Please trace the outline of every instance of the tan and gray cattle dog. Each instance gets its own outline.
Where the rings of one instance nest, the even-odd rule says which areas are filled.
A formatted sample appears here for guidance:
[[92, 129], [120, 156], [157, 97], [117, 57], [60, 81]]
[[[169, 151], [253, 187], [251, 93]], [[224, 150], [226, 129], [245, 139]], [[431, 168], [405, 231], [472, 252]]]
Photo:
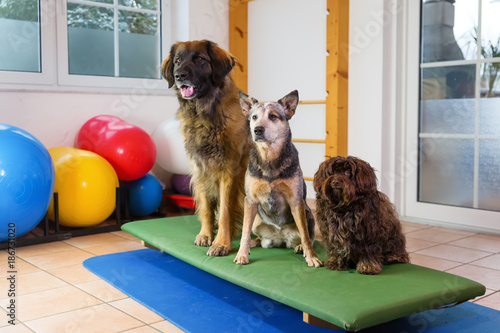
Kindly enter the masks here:
[[[240, 247], [234, 262], [244, 265], [249, 263], [250, 248], [260, 245], [265, 248], [278, 247], [294, 248], [296, 253], [302, 253], [309, 267], [320, 267], [324, 264], [314, 251], [312, 244], [315, 236], [315, 220], [306, 202], [306, 188], [299, 162], [298, 152], [291, 140], [291, 132], [288, 121], [294, 115], [298, 102], [298, 92], [295, 90], [276, 102], [267, 102], [261, 103], [240, 91], [240, 101], [243, 111], [249, 122], [253, 143], [253, 147], [250, 152], [249, 163], [245, 178], [244, 220]], [[252, 232], [259, 237], [254, 240], [250, 239]]]

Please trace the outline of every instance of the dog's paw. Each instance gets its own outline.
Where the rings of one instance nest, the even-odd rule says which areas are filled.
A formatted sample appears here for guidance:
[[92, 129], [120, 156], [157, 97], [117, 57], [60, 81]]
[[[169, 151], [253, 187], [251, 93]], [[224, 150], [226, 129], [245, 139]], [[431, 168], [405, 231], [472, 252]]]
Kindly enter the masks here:
[[356, 267], [356, 271], [360, 274], [367, 275], [377, 275], [382, 272], [382, 265], [380, 264], [376, 264], [370, 265], [359, 261]]
[[198, 246], [205, 247], [211, 246], [213, 241], [213, 238], [209, 236], [201, 234], [198, 234], [195, 239], [195, 240], [194, 244]]
[[253, 248], [261, 246], [261, 240], [259, 237], [255, 239], [250, 241], [250, 248]]
[[297, 254], [301, 254], [303, 253], [303, 249], [302, 244], [297, 245], [294, 249], [294, 253]]
[[310, 256], [312, 257], [306, 257], [306, 261], [309, 267], [313, 267], [318, 268], [316, 267], [321, 267], [323, 266], [323, 262], [322, 261], [319, 257], [315, 256]]
[[209, 256], [226, 256], [230, 254], [231, 249], [229, 246], [222, 244], [213, 244], [209, 249], [206, 254]]
[[385, 261], [387, 264], [398, 263], [409, 263], [410, 261], [408, 254], [404, 253], [406, 254], [396, 255], [392, 255], [387, 257]]
[[234, 260], [232, 261], [236, 264], [243, 265], [247, 265], [249, 262], [248, 255], [242, 255], [238, 253]]
[[345, 271], [349, 269], [350, 268], [343, 264], [342, 263], [342, 262], [335, 258], [331, 258], [324, 262], [324, 266], [330, 270]]

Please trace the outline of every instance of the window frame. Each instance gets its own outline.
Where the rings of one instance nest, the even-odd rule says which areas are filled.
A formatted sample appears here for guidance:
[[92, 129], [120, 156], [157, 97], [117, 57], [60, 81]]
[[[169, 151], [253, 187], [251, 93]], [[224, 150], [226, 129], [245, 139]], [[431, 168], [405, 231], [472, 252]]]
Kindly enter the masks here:
[[[173, 93], [168, 88], [167, 82], [160, 77], [159, 79], [143, 78], [112, 77], [69, 74], [68, 56], [67, 0], [40, 0], [41, 72], [37, 73], [0, 71], [0, 90], [31, 90], [36, 91], [43, 90], [55, 91], [119, 93], [142, 90], [140, 93], [168, 95]], [[160, 38], [161, 42], [161, 59], [165, 58], [169, 53], [172, 37], [171, 0], [160, 0], [161, 20]], [[91, 1], [85, 1], [89, 4], [93, 5]], [[158, 63], [158, 73], [160, 68]]]
[[41, 60], [40, 62], [41, 72], [0, 71], [0, 89], [4, 84], [17, 85], [31, 84], [35, 87], [38, 85], [52, 85], [54, 82], [56, 71], [54, 58], [56, 27], [56, 23], [54, 19], [55, 5], [55, 0], [47, 0], [49, 1], [40, 0], [39, 7], [40, 13], [39, 11], [40, 56]]

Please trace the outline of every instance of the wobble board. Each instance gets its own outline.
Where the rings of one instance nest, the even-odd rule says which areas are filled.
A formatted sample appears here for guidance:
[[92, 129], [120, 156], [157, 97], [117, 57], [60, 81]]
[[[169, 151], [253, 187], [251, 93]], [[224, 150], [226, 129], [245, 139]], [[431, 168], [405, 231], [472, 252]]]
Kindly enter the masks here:
[[[257, 248], [251, 249], [250, 264], [243, 266], [232, 263], [238, 248], [239, 240], [232, 241], [232, 253], [226, 257], [210, 257], [206, 255], [207, 248], [195, 246], [193, 242], [200, 228], [197, 216], [193, 215], [125, 223], [122, 229], [149, 244], [213, 275], [314, 316], [346, 330], [354, 331], [380, 324], [416, 313], [472, 299], [485, 293], [485, 287], [481, 284], [471, 280], [451, 274], [411, 264], [395, 264], [385, 266], [381, 274], [373, 276], [361, 275], [353, 270], [340, 272], [321, 268], [308, 267], [302, 255], [294, 254], [292, 249], [269, 249]], [[321, 259], [326, 260], [326, 252], [319, 243], [315, 242], [314, 248]]]

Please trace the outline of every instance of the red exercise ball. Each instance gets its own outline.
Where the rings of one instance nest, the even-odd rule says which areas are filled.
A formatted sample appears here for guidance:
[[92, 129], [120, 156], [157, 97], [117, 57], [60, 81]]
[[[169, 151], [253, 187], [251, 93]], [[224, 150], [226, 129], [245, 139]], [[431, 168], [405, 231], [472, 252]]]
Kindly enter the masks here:
[[144, 176], [150, 171], [154, 164], [156, 159], [156, 148], [154, 143], [149, 134], [137, 126], [128, 123], [117, 117], [109, 115], [103, 115], [90, 118], [81, 128], [78, 134], [77, 141], [77, 148], [91, 151], [105, 158], [114, 168], [120, 180], [129, 181], [138, 179]]

